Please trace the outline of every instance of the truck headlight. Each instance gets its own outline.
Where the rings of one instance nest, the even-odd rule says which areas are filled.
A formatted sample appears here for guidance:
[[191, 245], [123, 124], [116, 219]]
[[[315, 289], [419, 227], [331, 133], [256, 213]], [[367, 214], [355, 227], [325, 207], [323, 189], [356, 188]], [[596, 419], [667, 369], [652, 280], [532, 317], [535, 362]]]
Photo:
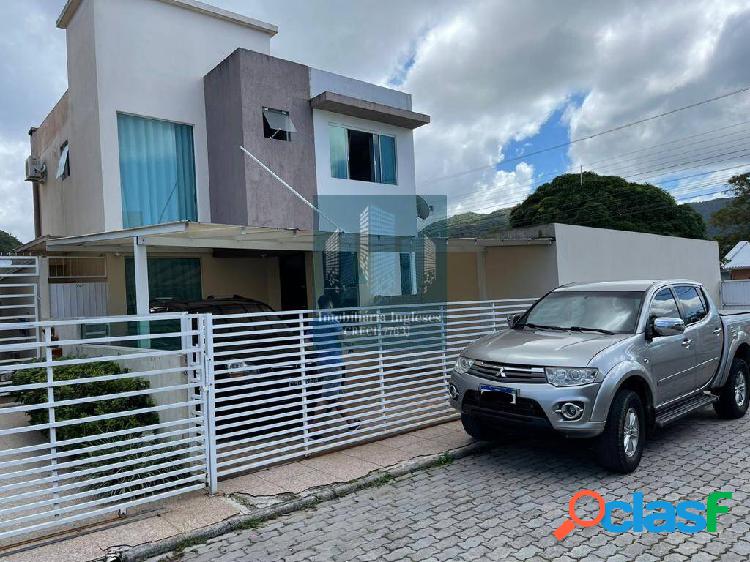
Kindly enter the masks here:
[[571, 368], [547, 367], [545, 369], [547, 380], [550, 384], [558, 387], [583, 385], [602, 381], [601, 375], [599, 370], [595, 368]]
[[455, 364], [454, 368], [455, 372], [460, 374], [464, 374], [468, 372], [468, 371], [474, 363], [474, 360], [467, 358], [463, 356], [459, 356]]

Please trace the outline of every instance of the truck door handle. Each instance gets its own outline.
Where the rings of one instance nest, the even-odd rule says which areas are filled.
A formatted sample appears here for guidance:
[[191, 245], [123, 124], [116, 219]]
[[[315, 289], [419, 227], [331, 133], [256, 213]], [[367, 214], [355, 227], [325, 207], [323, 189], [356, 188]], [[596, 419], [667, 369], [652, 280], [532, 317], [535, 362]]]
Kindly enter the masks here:
[[681, 342], [682, 347], [689, 348], [692, 343], [692, 340], [690, 339], [686, 339]]
[[712, 330], [713, 334], [717, 335], [721, 334], [722, 330], [722, 328], [720, 327], [718, 327]]

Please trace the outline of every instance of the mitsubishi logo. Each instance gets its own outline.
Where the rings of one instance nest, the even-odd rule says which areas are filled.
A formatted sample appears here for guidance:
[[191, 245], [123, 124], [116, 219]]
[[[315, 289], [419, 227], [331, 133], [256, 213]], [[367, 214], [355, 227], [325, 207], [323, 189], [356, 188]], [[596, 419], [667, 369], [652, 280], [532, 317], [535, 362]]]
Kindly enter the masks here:
[[500, 366], [497, 373], [500, 377], [506, 377], [505, 371], [504, 367]]

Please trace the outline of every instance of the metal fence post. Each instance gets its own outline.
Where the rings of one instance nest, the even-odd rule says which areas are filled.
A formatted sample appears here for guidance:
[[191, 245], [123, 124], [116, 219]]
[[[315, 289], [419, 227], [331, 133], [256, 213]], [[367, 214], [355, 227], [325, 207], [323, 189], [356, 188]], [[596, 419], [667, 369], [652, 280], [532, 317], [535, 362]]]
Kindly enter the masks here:
[[58, 499], [58, 473], [55, 468], [58, 463], [57, 458], [57, 439], [55, 423], [56, 423], [55, 408], [54, 404], [55, 400], [54, 393], [54, 369], [52, 365], [53, 360], [52, 347], [52, 326], [43, 327], [45, 350], [46, 372], [48, 412], [49, 434], [51, 459], [50, 463], [53, 480], [52, 486], [53, 490], [53, 498]]
[[442, 361], [442, 370], [446, 393], [447, 391], [448, 380], [447, 373], [447, 357], [448, 335], [448, 330], [447, 326], [448, 318], [448, 312], [447, 305], [443, 305], [441, 308], [441, 339]]
[[203, 394], [202, 398], [203, 410], [204, 438], [206, 442], [206, 460], [208, 475], [209, 492], [214, 495], [218, 489], [218, 478], [216, 448], [215, 396], [214, 361], [213, 338], [213, 318], [211, 313], [199, 315], [199, 330], [202, 340], [203, 370]]
[[300, 361], [302, 409], [302, 418], [303, 442], [305, 453], [309, 450], [309, 440], [308, 399], [307, 392], [308, 388], [307, 377], [307, 363], [305, 344], [305, 337], [304, 312], [299, 312], [299, 329]]
[[376, 324], [378, 347], [378, 371], [380, 386], [381, 415], [385, 420], [387, 409], [386, 404], [385, 381], [384, 371], [383, 348], [381, 317], [381, 313], [380, 309], [376, 309]]

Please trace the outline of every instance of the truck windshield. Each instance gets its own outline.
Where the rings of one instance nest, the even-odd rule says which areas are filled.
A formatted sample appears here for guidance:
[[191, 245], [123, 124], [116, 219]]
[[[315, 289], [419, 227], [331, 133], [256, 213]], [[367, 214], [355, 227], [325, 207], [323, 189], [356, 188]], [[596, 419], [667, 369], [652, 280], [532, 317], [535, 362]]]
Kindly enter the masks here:
[[517, 327], [541, 328], [609, 333], [634, 333], [636, 328], [644, 292], [590, 291], [560, 291], [548, 294], [535, 305]]

